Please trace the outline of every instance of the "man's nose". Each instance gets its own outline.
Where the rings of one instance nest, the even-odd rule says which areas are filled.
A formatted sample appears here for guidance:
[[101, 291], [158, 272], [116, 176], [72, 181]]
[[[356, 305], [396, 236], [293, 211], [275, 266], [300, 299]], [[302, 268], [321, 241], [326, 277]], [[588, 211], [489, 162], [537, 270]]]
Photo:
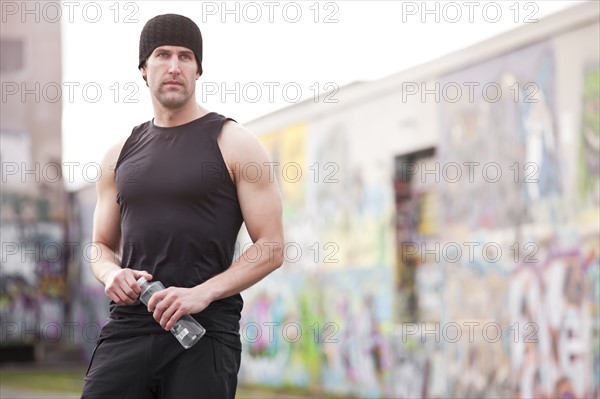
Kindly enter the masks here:
[[180, 65], [178, 57], [175, 53], [170, 59], [169, 62], [169, 72], [172, 73], [180, 73]]

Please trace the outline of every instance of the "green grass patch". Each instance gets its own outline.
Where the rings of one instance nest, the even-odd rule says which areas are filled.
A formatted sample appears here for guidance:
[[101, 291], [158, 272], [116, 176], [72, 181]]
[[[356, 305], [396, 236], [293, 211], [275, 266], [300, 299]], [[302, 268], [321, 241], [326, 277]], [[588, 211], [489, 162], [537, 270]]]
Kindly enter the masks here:
[[0, 384], [3, 386], [18, 389], [75, 393], [81, 393], [83, 385], [83, 379], [85, 375], [85, 369], [63, 370], [40, 369], [1, 368], [0, 371]]

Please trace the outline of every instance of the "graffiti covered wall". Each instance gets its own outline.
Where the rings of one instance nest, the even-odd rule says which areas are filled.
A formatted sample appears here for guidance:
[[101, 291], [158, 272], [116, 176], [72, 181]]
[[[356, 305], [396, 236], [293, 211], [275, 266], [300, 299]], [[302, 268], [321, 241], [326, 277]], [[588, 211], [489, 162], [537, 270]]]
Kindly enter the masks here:
[[[64, 197], [64, 188], [49, 184], [42, 189], [35, 185], [42, 180], [40, 169], [32, 160], [32, 134], [24, 129], [3, 129], [0, 133], [2, 172], [2, 192], [0, 196], [0, 232], [2, 251], [0, 263], [0, 345], [28, 345], [47, 344], [58, 335], [55, 327], [64, 322], [69, 295], [67, 264], [73, 248], [67, 245]], [[22, 165], [29, 167], [24, 172]]]
[[[242, 333], [244, 348], [240, 381], [278, 386], [289, 385], [366, 397], [598, 397], [600, 375], [599, 314], [599, 161], [599, 42], [577, 46], [599, 32], [596, 24], [517, 49], [437, 78], [440, 86], [477, 83], [475, 95], [429, 102], [425, 117], [439, 121], [439, 142], [422, 170], [434, 172], [412, 179], [414, 239], [412, 268], [399, 267], [407, 255], [396, 245], [393, 162], [400, 139], [393, 136], [396, 116], [373, 109], [389, 109], [391, 103], [400, 104], [398, 96], [383, 97], [328, 119], [300, 122], [259, 136], [275, 161], [281, 163], [276, 173], [284, 197], [287, 252], [285, 265], [259, 286], [246, 291]], [[381, 120], [384, 130], [370, 131], [353, 115], [366, 114]], [[408, 292], [416, 292], [415, 310], [406, 311]], [[365, 136], [379, 142], [379, 148], [368, 147]], [[415, 273], [404, 281], [401, 273]]]
[[64, 238], [64, 227], [61, 223], [33, 221], [32, 222], [10, 223], [4, 222], [0, 230], [3, 244], [3, 258], [0, 276], [0, 317], [3, 323], [2, 338], [5, 343], [37, 343], [41, 340], [40, 330], [49, 323], [62, 323], [65, 317], [64, 306], [67, 296], [67, 285], [65, 267], [65, 258], [62, 253]]
[[[549, 40], [510, 53], [443, 78], [442, 83], [471, 81], [482, 82], [497, 82], [497, 96], [473, 101], [443, 102], [439, 113], [444, 129], [439, 149], [441, 164], [474, 165], [473, 179], [445, 180], [441, 183], [443, 223], [446, 227], [442, 240], [480, 243], [482, 248], [492, 245], [500, 251], [497, 255], [482, 254], [482, 264], [462, 258], [454, 266], [453, 276], [445, 280], [443, 291], [449, 294], [457, 283], [465, 287], [484, 287], [489, 295], [479, 296], [477, 289], [471, 288], [462, 295], [445, 295], [447, 319], [468, 318], [493, 321], [500, 325], [503, 333], [512, 335], [497, 358], [497, 364], [510, 362], [512, 394], [522, 397], [590, 397], [598, 393], [597, 339], [599, 314], [596, 303], [598, 288], [598, 228], [589, 230], [585, 219], [598, 219], [598, 165], [591, 158], [598, 159], [597, 135], [594, 131], [594, 118], [598, 118], [598, 107], [592, 103], [600, 94], [597, 90], [598, 67], [580, 70], [584, 87], [579, 87], [583, 104], [578, 148], [569, 146], [559, 122], [560, 112], [556, 104], [562, 82], [558, 78], [554, 61], [559, 55]], [[454, 379], [445, 371], [450, 385], [446, 393], [457, 393], [454, 385], [460, 385], [460, 378]], [[489, 396], [494, 387], [490, 384], [481, 387], [478, 396]], [[457, 355], [443, 348], [444, 355], [449, 365]], [[579, 195], [574, 199], [567, 194], [577, 187]], [[469, 283], [458, 282], [470, 274]], [[577, 149], [580, 157], [572, 157], [573, 149]], [[485, 377], [494, 382], [493, 373]]]
[[391, 308], [391, 270], [385, 267], [383, 198], [382, 190], [377, 187], [369, 187], [359, 169], [352, 171], [349, 150], [345, 144], [344, 127], [338, 126], [326, 131], [311, 131], [304, 125], [296, 125], [282, 131], [261, 135], [261, 141], [270, 153], [275, 166], [274, 171], [284, 199], [284, 218], [286, 237], [286, 262], [283, 267], [257, 286], [244, 292], [245, 304], [242, 323], [243, 365], [240, 376], [242, 381], [276, 386], [287, 385], [318, 388], [327, 391], [350, 394], [359, 389], [362, 396], [380, 395], [389, 365], [387, 342], [383, 338], [383, 326], [390, 323]]

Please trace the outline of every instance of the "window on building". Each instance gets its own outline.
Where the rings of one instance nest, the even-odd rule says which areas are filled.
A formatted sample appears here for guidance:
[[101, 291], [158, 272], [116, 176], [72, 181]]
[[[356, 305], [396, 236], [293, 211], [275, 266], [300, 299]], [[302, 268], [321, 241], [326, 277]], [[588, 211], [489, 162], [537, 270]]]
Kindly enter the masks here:
[[17, 72], [23, 68], [24, 56], [23, 42], [21, 39], [3, 38], [0, 41], [0, 72], [4, 73], [9, 72]]

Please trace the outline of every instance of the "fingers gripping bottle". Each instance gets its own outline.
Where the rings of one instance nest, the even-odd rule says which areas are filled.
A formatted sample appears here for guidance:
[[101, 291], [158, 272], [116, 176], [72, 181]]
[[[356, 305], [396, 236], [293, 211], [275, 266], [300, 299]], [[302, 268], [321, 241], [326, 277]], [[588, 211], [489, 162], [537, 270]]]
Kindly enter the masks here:
[[[171, 331], [185, 349], [188, 349], [198, 342], [205, 333], [206, 331], [191, 315], [185, 315], [181, 317], [170, 331]], [[148, 282], [144, 277], [140, 277], [137, 282], [142, 291], [140, 297], [141, 302], [147, 305], [151, 297], [154, 293], [165, 289], [164, 285], [158, 281], [152, 282]]]

